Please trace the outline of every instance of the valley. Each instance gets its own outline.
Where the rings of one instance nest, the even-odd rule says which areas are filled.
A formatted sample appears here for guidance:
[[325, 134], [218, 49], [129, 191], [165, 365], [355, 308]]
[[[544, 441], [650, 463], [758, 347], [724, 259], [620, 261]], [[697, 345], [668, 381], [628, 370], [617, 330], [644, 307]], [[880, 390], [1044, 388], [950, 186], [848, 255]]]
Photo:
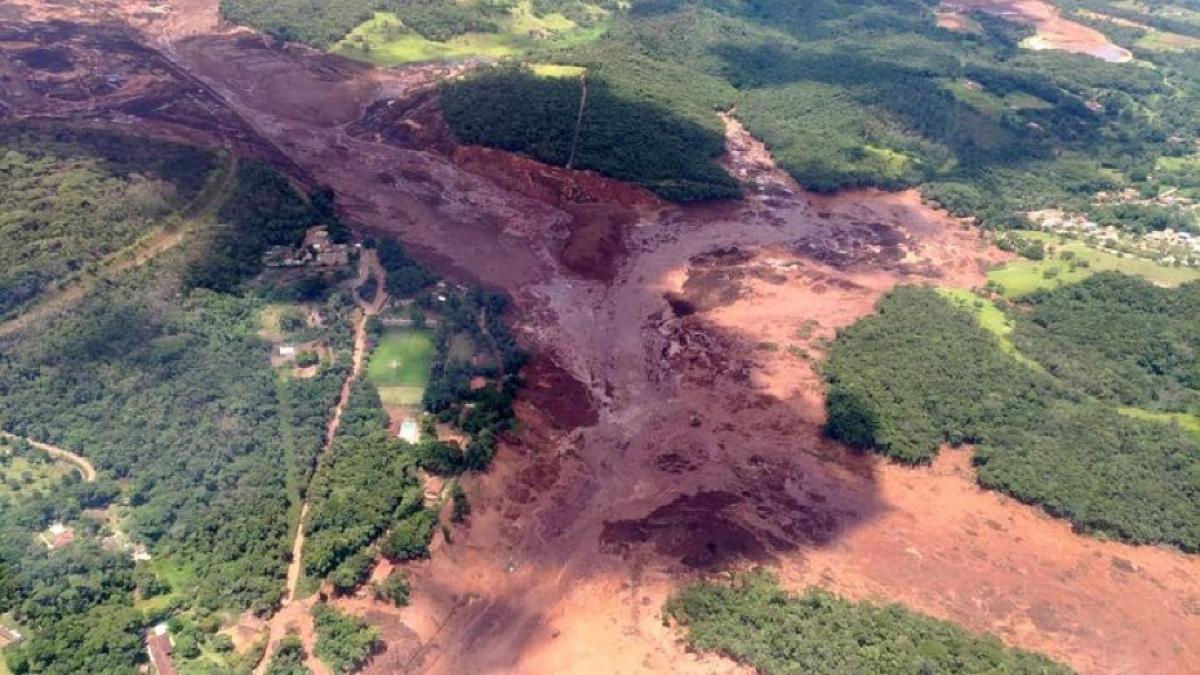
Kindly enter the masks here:
[[[371, 582], [402, 568], [412, 588], [408, 606], [398, 607], [361, 590], [341, 595], [304, 589], [302, 564], [310, 497], [290, 516], [287, 566], [276, 611], [259, 626], [266, 640], [254, 673], [263, 673], [289, 626], [298, 625], [311, 673], [332, 672], [312, 654], [311, 607], [328, 604], [379, 628], [383, 639], [362, 673], [752, 672], [729, 658], [688, 650], [661, 608], [685, 584], [736, 569], [768, 566], [792, 592], [818, 586], [852, 600], [888, 601], [1040, 653], [1083, 673], [1193, 672], [1200, 667], [1200, 558], [1162, 544], [1138, 546], [1074, 531], [1070, 523], [978, 484], [970, 445], [943, 449], [931, 463], [908, 467], [827, 438], [824, 361], [834, 341], [898, 285], [982, 290], [1000, 267], [1029, 264], [997, 246], [975, 222], [934, 207], [916, 189], [810, 192], [779, 166], [771, 150], [732, 113], [717, 118], [726, 151], [716, 160], [745, 194], [742, 199], [676, 204], [631, 183], [535, 161], [521, 154], [457, 143], [437, 103], [441, 84], [472, 67], [471, 61], [431, 62], [382, 70], [222, 22], [217, 0], [176, 0], [160, 5], [124, 0], [72, 4], [0, 0], [0, 67], [3, 119], [122, 129], [230, 154], [214, 189], [223, 194], [242, 160], [265, 160], [299, 186], [328, 186], [356, 236], [397, 240], [425, 266], [448, 279], [504, 293], [512, 299], [513, 332], [530, 357], [515, 404], [517, 428], [503, 433], [490, 469], [458, 478], [472, 504], [469, 519], [434, 533], [428, 559], [373, 562]], [[368, 322], [385, 310], [387, 278], [373, 252], [364, 252], [352, 290], [372, 279], [378, 291], [372, 303], [356, 295], [348, 369], [323, 432], [315, 473], [333, 446], [355, 380], [370, 380]], [[109, 274], [128, 272], [191, 241], [154, 233], [122, 261], [43, 300], [19, 323], [0, 323], [0, 338], [62, 314]], [[43, 76], [11, 56], [34, 45], [55, 45], [71, 66]], [[1088, 34], [1068, 49], [1128, 60]], [[99, 75], [120, 72], [115, 91], [83, 87]], [[21, 84], [54, 79], [54, 87]]]

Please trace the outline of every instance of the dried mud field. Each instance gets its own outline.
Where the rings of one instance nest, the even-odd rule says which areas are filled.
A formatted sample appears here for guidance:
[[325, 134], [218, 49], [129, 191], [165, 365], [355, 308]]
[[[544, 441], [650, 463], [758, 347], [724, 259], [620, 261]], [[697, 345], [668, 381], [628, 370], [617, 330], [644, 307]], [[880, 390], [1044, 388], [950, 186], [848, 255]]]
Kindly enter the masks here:
[[1133, 57], [1130, 51], [1113, 43], [1099, 31], [1064, 18], [1058, 8], [1042, 0], [946, 0], [942, 7], [949, 12], [942, 17], [943, 25], [952, 30], [963, 30], [967, 26], [960, 14], [973, 11], [979, 11], [1031, 25], [1036, 29], [1036, 34], [1026, 45], [1034, 49], [1051, 49], [1074, 53], [1085, 54], [1111, 62], [1122, 63], [1130, 61]]
[[[240, 152], [272, 158], [300, 180], [331, 185], [349, 218], [370, 231], [397, 237], [439, 272], [508, 291], [516, 299], [518, 333], [535, 355], [518, 402], [520, 431], [504, 441], [491, 472], [464, 481], [474, 509], [470, 522], [435, 540], [433, 559], [407, 566], [414, 591], [412, 606], [399, 610], [361, 596], [336, 601], [383, 629], [387, 646], [369, 663], [366, 672], [493, 673], [742, 672], [732, 661], [687, 653], [659, 613], [663, 600], [682, 583], [733, 568], [768, 564], [794, 589], [817, 583], [851, 597], [898, 602], [1064, 660], [1085, 673], [1200, 672], [1200, 562], [1166, 548], [1125, 546], [1075, 534], [1062, 522], [975, 485], [967, 450], [946, 451], [931, 467], [907, 468], [853, 453], [820, 437], [823, 403], [818, 371], [824, 344], [898, 283], [982, 286], [987, 267], [1004, 259], [972, 226], [924, 206], [915, 193], [849, 192], [827, 197], [807, 193], [775, 168], [765, 148], [727, 117], [728, 169], [748, 187], [742, 201], [677, 208], [637, 189], [590, 174], [547, 167], [506, 153], [456, 146], [439, 116], [434, 83], [455, 71], [442, 65], [378, 71], [219, 24], [215, 0], [178, 0], [152, 12], [133, 0], [89, 3], [84, 9], [32, 0], [0, 0], [1, 111], [10, 118], [47, 117], [157, 131], [220, 146], [233, 137]], [[42, 91], [42, 82], [119, 68], [143, 77], [144, 83], [64, 101]], [[199, 98], [185, 119], [141, 103], [177, 86]], [[69, 69], [56, 56], [28, 50], [59, 50], [63, 41], [37, 37], [60, 23], [68, 27]], [[118, 51], [96, 36], [111, 34], [130, 44]]]

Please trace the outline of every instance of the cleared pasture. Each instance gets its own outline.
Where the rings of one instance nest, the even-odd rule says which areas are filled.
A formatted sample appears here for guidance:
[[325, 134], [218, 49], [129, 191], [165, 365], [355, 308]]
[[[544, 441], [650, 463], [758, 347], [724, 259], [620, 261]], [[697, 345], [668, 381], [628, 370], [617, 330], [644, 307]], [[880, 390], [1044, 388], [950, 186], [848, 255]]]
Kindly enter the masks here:
[[531, 0], [516, 3], [507, 16], [499, 21], [500, 30], [494, 33], [470, 32], [442, 41], [428, 39], [405, 25], [395, 13], [378, 11], [372, 19], [358, 26], [345, 37], [334, 45], [331, 51], [347, 57], [380, 65], [472, 58], [500, 59], [550, 47], [568, 47], [592, 41], [604, 34], [609, 24], [607, 11], [595, 7], [595, 24], [582, 27], [559, 13], [551, 13], [540, 16], [534, 14]]
[[[1023, 238], [1040, 239], [1055, 250], [1044, 260], [1018, 259], [992, 270], [988, 274], [989, 281], [999, 284], [1005, 296], [1015, 298], [1043, 289], [1051, 289], [1080, 282], [1098, 272], [1115, 271], [1142, 278], [1157, 285], [1171, 287], [1200, 279], [1200, 269], [1164, 265], [1144, 258], [1126, 257], [1092, 247], [1078, 240], [1067, 240], [1061, 243], [1057, 236], [1047, 233], [1021, 233]], [[1057, 257], [1063, 252], [1073, 253], [1076, 261], [1086, 261], [1086, 267]]]

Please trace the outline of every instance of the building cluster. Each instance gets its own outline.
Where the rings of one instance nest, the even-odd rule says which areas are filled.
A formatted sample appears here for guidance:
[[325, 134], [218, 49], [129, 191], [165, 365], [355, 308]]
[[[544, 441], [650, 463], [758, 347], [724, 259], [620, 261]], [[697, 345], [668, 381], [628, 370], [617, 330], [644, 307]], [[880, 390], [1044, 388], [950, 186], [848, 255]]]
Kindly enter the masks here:
[[269, 247], [263, 257], [263, 264], [267, 267], [343, 267], [349, 265], [358, 245], [333, 243], [326, 226], [315, 226], [307, 231], [300, 247], [278, 246]]
[[1094, 241], [1096, 245], [1106, 248], [1131, 253], [1140, 257], [1150, 258], [1162, 264], [1171, 265], [1175, 264], [1193, 266], [1200, 265], [1200, 235], [1168, 228], [1141, 235], [1131, 234], [1111, 225], [1103, 226], [1079, 214], [1068, 214], [1057, 208], [1028, 212], [1027, 217], [1041, 230]]

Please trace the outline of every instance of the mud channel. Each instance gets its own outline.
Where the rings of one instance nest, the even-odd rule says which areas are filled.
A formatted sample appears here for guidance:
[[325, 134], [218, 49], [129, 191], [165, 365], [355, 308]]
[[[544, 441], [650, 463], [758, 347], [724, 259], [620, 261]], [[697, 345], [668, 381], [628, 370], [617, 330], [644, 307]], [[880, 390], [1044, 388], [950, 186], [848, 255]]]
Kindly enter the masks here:
[[[909, 469], [850, 452], [820, 437], [823, 403], [818, 371], [823, 345], [898, 283], [981, 286], [987, 266], [1003, 259], [971, 226], [924, 206], [916, 194], [860, 191], [825, 197], [807, 193], [775, 168], [766, 150], [728, 117], [728, 169], [747, 185], [748, 197], [736, 203], [673, 207], [640, 190], [590, 174], [547, 167], [507, 153], [456, 146], [439, 116], [434, 84], [462, 66], [377, 70], [220, 25], [215, 0], [180, 0], [152, 5], [132, 0], [102, 0], [83, 7], [30, 0], [0, 0], [1, 101], [8, 117], [52, 117], [96, 124], [125, 124], [216, 146], [236, 138], [237, 151], [273, 159], [301, 180], [332, 185], [348, 217], [373, 232], [396, 237], [442, 273], [506, 290], [516, 299], [520, 337], [536, 355], [518, 404], [521, 431], [506, 440], [490, 473], [466, 480], [474, 515], [446, 541], [439, 535], [432, 560], [408, 566], [414, 603], [399, 611], [362, 596], [337, 601], [383, 628], [387, 645], [366, 668], [369, 673], [740, 672], [731, 661], [686, 653], [660, 615], [661, 602], [683, 582], [734, 567], [762, 564], [775, 568], [791, 588], [820, 584], [851, 597], [897, 602], [1067, 661], [1084, 673], [1186, 673], [1200, 671], [1200, 562], [1165, 548], [1124, 546], [1077, 535], [1061, 522], [975, 485], [967, 451], [948, 451], [931, 467]], [[50, 96], [41, 81], [73, 81], [120, 66], [146, 81], [74, 99]], [[192, 91], [187, 113], [163, 114], [156, 95]], [[60, 24], [79, 38], [45, 39], [37, 35]], [[131, 43], [129, 49], [108, 50], [105, 30]], [[28, 49], [67, 50], [32, 58]]]

